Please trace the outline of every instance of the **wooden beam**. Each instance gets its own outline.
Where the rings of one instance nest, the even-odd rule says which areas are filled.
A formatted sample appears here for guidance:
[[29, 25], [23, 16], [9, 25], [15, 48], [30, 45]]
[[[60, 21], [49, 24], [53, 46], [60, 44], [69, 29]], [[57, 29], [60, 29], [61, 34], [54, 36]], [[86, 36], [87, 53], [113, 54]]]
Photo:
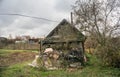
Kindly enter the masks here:
[[39, 54], [41, 54], [42, 50], [42, 40], [40, 40], [40, 45]]

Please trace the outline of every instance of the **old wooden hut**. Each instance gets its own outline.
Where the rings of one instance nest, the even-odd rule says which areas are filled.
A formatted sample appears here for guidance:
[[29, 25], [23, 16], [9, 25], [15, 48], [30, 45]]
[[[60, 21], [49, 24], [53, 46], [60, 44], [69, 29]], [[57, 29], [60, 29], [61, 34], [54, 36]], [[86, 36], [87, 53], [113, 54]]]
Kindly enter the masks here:
[[83, 51], [84, 51], [84, 47], [85, 37], [76, 27], [72, 25], [65, 19], [64, 19], [50, 32], [44, 40], [39, 43], [43, 46], [41, 47], [44, 48], [49, 45], [51, 47], [56, 50], [69, 50], [73, 48], [81, 48], [82, 50]]

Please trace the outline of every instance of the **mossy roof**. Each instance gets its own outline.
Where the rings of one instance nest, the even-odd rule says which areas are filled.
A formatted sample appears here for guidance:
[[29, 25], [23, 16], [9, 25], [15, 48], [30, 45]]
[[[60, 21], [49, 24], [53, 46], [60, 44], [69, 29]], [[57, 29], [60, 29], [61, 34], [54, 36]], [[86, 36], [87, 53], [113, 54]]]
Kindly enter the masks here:
[[72, 25], [65, 19], [63, 19], [53, 30], [49, 33], [44, 41], [45, 43], [45, 41], [48, 42], [64, 42], [77, 41], [82, 41], [80, 42], [85, 41], [85, 37], [76, 27]]

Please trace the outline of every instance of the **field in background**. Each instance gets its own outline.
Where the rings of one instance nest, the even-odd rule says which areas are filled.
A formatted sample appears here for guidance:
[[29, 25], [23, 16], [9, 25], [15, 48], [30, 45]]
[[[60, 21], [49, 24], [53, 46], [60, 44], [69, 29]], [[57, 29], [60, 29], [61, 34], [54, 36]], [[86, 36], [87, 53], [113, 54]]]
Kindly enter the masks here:
[[10, 44], [4, 47], [6, 49], [12, 49], [16, 50], [14, 49], [27, 50], [33, 50], [34, 49], [39, 50], [40, 46], [38, 43], [28, 44], [30, 43], [16, 43], [14, 44]]
[[89, 60], [86, 64], [86, 66], [82, 69], [71, 71], [69, 71], [64, 69], [55, 71], [44, 71], [46, 70], [41, 71], [41, 69], [37, 68], [35, 68], [28, 66], [28, 63], [31, 63], [34, 58], [35, 55], [39, 53], [38, 52], [31, 50], [9, 50], [1, 49], [0, 52], [0, 77], [120, 77], [120, 69], [107, 67], [103, 67], [101, 66], [99, 61], [95, 56], [88, 54], [87, 54], [89, 58]]

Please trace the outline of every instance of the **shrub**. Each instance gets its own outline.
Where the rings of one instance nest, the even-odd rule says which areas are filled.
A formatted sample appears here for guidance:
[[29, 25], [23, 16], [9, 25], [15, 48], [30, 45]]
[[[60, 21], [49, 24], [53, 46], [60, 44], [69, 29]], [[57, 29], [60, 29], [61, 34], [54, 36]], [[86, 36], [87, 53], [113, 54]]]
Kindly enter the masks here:
[[105, 46], [99, 46], [97, 49], [97, 56], [100, 58], [103, 65], [111, 66], [120, 68], [120, 39], [117, 38], [113, 38], [111, 39], [107, 42]]

